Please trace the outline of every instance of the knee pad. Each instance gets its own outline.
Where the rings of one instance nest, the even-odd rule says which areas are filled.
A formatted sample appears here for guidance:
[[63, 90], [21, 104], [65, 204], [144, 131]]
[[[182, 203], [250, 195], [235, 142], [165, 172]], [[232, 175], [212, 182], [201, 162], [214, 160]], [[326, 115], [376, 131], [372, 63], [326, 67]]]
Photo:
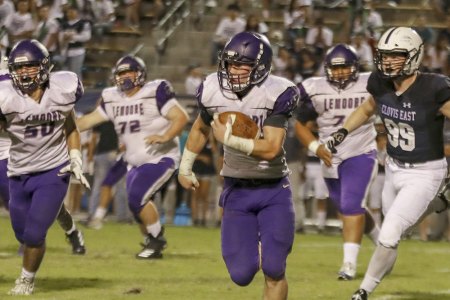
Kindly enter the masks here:
[[273, 264], [272, 265], [264, 264], [262, 267], [263, 273], [268, 277], [274, 280], [280, 280], [284, 278], [285, 276], [285, 267], [283, 266], [277, 266]]
[[398, 245], [401, 239], [402, 233], [402, 227], [398, 224], [394, 224], [390, 223], [389, 226], [385, 225], [383, 226], [381, 231], [380, 232], [378, 240], [381, 245], [387, 248], [397, 248]]
[[252, 281], [255, 275], [258, 270], [258, 268], [247, 267], [242, 267], [240, 268], [234, 268], [233, 270], [229, 269], [230, 278], [231, 278], [233, 282], [240, 286], [245, 286], [249, 285]]
[[38, 247], [44, 244], [45, 240], [45, 235], [41, 235], [30, 233], [26, 233], [23, 235], [23, 239], [22, 241], [18, 240], [21, 242], [30, 247]]

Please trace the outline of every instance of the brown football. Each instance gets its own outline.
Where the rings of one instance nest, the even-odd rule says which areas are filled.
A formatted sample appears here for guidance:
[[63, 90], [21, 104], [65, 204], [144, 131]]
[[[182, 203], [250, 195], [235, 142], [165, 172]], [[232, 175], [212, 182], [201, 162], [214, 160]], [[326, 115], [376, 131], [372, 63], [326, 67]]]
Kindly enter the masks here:
[[232, 128], [232, 134], [239, 137], [246, 138], [255, 139], [259, 138], [259, 128], [257, 124], [247, 115], [240, 112], [232, 111], [227, 112], [219, 113], [219, 120], [222, 124], [226, 124], [230, 115], [233, 118], [235, 118]]

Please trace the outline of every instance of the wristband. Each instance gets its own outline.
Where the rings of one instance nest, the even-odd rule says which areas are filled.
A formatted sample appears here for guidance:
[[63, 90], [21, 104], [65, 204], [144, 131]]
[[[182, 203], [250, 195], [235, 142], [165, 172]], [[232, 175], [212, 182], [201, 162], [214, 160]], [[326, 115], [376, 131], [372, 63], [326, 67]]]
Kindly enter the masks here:
[[225, 145], [235, 149], [243, 152], [249, 155], [253, 152], [254, 146], [254, 140], [245, 138], [238, 137], [233, 135], [229, 135], [228, 140], [227, 138], [224, 142]]
[[315, 141], [310, 142], [308, 146], [309, 152], [310, 150], [313, 154], [317, 154], [316, 153], [318, 149], [321, 144], [317, 140], [313, 140]]
[[179, 172], [180, 175], [188, 176], [192, 174], [192, 168], [196, 158], [199, 154], [192, 152], [186, 148], [185, 148], [183, 152], [182, 158], [180, 163]]

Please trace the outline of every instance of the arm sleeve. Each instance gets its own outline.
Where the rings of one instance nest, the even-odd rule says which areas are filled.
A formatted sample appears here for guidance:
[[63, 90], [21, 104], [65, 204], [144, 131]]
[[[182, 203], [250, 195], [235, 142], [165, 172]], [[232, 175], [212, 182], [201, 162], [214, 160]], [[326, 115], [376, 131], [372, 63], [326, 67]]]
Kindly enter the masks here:
[[298, 103], [299, 99], [299, 89], [295, 86], [290, 86], [282, 93], [279, 96], [275, 102], [272, 113], [270, 114], [264, 122], [263, 126], [270, 126], [288, 129], [288, 119], [292, 116], [295, 109]]
[[201, 101], [203, 93], [203, 89], [204, 85], [203, 83], [198, 87], [196, 96], [198, 109], [199, 110], [199, 114], [201, 118], [204, 123], [205, 124], [209, 126], [213, 119], [213, 116], [210, 115], [206, 108]]
[[296, 111], [296, 118], [299, 122], [304, 123], [305, 123], [312, 120], [316, 120], [318, 116], [318, 114], [314, 107], [311, 99], [307, 92], [302, 84], [299, 84], [298, 87], [299, 87], [300, 95], [300, 105], [298, 105], [298, 107]]

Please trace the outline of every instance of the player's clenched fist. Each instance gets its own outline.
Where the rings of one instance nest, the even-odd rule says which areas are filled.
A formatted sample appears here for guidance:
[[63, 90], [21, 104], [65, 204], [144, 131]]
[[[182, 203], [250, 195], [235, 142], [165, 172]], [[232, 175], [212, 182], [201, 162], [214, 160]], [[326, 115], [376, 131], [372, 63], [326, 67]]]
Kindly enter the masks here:
[[328, 148], [331, 152], [332, 153], [337, 153], [336, 146], [337, 146], [342, 143], [348, 134], [348, 130], [344, 128], [340, 128], [339, 130], [331, 134], [326, 143]]

